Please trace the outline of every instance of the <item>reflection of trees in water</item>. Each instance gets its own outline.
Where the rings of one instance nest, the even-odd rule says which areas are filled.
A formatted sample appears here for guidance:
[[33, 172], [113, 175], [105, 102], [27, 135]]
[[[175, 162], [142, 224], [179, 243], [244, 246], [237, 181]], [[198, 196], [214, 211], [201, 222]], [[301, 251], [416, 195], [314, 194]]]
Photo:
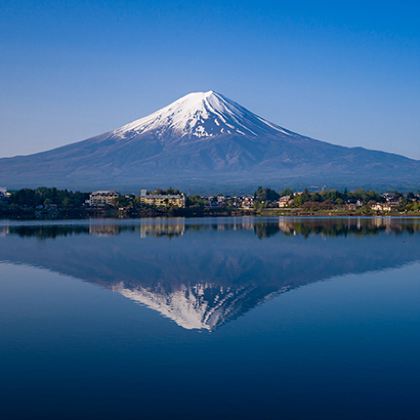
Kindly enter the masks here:
[[302, 222], [290, 223], [288, 222], [279, 224], [279, 230], [281, 230], [283, 234], [291, 236], [301, 235], [306, 238], [312, 235], [337, 236], [356, 235], [365, 236], [378, 234], [387, 230], [394, 231], [390, 227], [383, 224], [378, 225], [374, 223], [348, 224], [339, 221], [335, 223], [308, 223]]
[[72, 226], [54, 225], [50, 225], [28, 226], [25, 225], [21, 226], [10, 226], [7, 234], [13, 235], [17, 235], [22, 238], [27, 237], [36, 237], [39, 239], [53, 239], [60, 236], [68, 236], [82, 234], [89, 234], [89, 226]]
[[420, 231], [420, 219], [364, 218], [309, 219], [294, 219], [284, 218], [265, 220], [246, 217], [232, 220], [226, 219], [219, 222], [209, 222], [205, 220], [201, 223], [190, 223], [183, 218], [171, 219], [151, 219], [140, 224], [94, 223], [83, 225], [61, 225], [57, 224], [45, 225], [19, 225], [3, 226], [2, 235], [17, 235], [21, 237], [36, 237], [40, 239], [53, 239], [59, 236], [86, 234], [101, 236], [109, 236], [118, 235], [124, 232], [139, 232], [140, 238], [155, 237], [177, 237], [189, 233], [204, 231], [226, 232], [231, 231], [251, 231], [260, 239], [268, 238], [279, 233], [289, 236], [302, 236], [306, 238], [312, 235], [337, 236], [356, 235], [362, 236], [378, 234], [384, 232], [395, 234], [404, 233], [415, 233]]
[[35, 237], [39, 239], [53, 239], [57, 237], [63, 237], [75, 235], [86, 234], [101, 236], [108, 236], [117, 235], [125, 231], [135, 231], [136, 227], [131, 225], [127, 226], [109, 224], [105, 225], [57, 225], [54, 224], [50, 225], [29, 225], [9, 226], [7, 230], [7, 234], [16, 235], [23, 238], [26, 237]]
[[312, 235], [337, 236], [357, 235], [360, 236], [375, 235], [384, 232], [395, 234], [404, 233], [414, 233], [420, 231], [420, 220], [410, 220], [408, 224], [406, 220], [395, 220], [388, 218], [370, 218], [368, 219], [340, 219], [318, 220], [296, 221], [283, 221], [279, 222], [279, 229], [283, 234], [290, 235], [301, 235], [305, 237]]
[[278, 224], [262, 223], [256, 223], [254, 226], [254, 231], [256, 236], [260, 239], [262, 239], [270, 237], [276, 234], [280, 231], [279, 226]]

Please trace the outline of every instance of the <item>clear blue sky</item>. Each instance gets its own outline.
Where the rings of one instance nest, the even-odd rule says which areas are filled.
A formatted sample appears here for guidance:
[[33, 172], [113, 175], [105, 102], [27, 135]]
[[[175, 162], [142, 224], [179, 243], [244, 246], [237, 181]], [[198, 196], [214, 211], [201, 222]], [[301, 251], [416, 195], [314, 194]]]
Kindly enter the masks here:
[[36, 1], [0, 0], [0, 156], [32, 153], [90, 137], [147, 114], [189, 92], [213, 89], [239, 102], [253, 111], [292, 130], [333, 143], [352, 146], [357, 145], [400, 153], [420, 159], [420, 6], [416, 1], [263, 1], [198, 1], [59, 1]]

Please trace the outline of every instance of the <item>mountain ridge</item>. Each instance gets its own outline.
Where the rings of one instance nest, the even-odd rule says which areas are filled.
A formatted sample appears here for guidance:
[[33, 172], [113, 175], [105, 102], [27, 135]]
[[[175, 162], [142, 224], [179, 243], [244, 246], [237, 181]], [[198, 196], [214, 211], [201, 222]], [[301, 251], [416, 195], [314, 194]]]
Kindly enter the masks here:
[[145, 117], [140, 118], [115, 129], [91, 138], [50, 150], [31, 155], [0, 159], [0, 180], [9, 187], [28, 187], [41, 185], [83, 189], [106, 188], [124, 189], [173, 185], [195, 191], [214, 188], [218, 190], [252, 189], [259, 184], [296, 187], [306, 186], [398, 188], [402, 189], [417, 188], [420, 181], [420, 161], [395, 154], [356, 147], [339, 146], [298, 134], [271, 122], [253, 113], [241, 105], [214, 91], [191, 93]]

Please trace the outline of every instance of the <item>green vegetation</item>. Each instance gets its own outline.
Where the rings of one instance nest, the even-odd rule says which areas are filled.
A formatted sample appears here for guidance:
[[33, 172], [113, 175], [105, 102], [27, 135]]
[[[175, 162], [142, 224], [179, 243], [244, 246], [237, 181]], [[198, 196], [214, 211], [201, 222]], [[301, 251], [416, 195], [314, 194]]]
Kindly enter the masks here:
[[[398, 192], [381, 193], [374, 191], [360, 189], [353, 191], [324, 190], [311, 192], [306, 189], [301, 192], [294, 192], [290, 189], [283, 190], [280, 194], [281, 207], [276, 205], [278, 200], [267, 200], [267, 195], [260, 194], [267, 189], [259, 188], [254, 196], [255, 201], [254, 206], [257, 211], [263, 214], [351, 214], [358, 215], [389, 214], [401, 214], [414, 213], [419, 212], [420, 194], [412, 192], [405, 194]], [[270, 197], [275, 198], [274, 193]]]
[[277, 201], [280, 197], [280, 194], [273, 190], [269, 188], [264, 188], [260, 186], [256, 191], [254, 195], [254, 199], [256, 202], [263, 203], [269, 203]]
[[[420, 215], [420, 194], [413, 192], [406, 193], [396, 192], [382, 193], [360, 189], [353, 191], [324, 190], [295, 192], [288, 187], [280, 192], [260, 186], [253, 195], [239, 196], [204, 196], [194, 195], [186, 196], [185, 207], [171, 205], [161, 206], [147, 204], [141, 201], [141, 197], [132, 194], [122, 195], [111, 193], [113, 199], [99, 204], [91, 202], [89, 193], [75, 192], [53, 188], [24, 189], [8, 192], [0, 190], [0, 218], [45, 219], [100, 217], [119, 217], [190, 216], [223, 216], [247, 214], [270, 215]], [[165, 190], [157, 189], [152, 194], [168, 195], [183, 194], [178, 189], [170, 188]]]
[[0, 199], [0, 217], [27, 218], [54, 218], [61, 217], [65, 218], [78, 217], [85, 217], [84, 204], [89, 197], [88, 193], [74, 192], [67, 190], [59, 190], [56, 188], [47, 188], [43, 187], [35, 189], [22, 189], [17, 191], [11, 192], [9, 196]]
[[177, 189], [171, 187], [167, 189], [161, 189], [159, 188], [152, 191], [148, 191], [148, 194], [154, 195], [152, 194], [163, 195], [177, 195], [181, 194], [181, 190]]
[[208, 204], [208, 200], [205, 198], [197, 195], [187, 196], [186, 206], [188, 207], [195, 208], [205, 208]]

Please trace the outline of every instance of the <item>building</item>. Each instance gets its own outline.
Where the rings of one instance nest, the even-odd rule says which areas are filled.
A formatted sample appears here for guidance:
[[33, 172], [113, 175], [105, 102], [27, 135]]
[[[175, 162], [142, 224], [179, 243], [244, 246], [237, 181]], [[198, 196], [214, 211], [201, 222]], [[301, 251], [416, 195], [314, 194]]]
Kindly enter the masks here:
[[96, 207], [115, 206], [118, 198], [119, 198], [119, 194], [113, 191], [97, 191], [91, 193], [89, 198], [88, 203], [91, 207]]
[[148, 194], [146, 190], [141, 190], [139, 200], [141, 204], [143, 204], [158, 207], [168, 207], [185, 208], [186, 202], [185, 195], [181, 193], [179, 194]]
[[398, 202], [401, 196], [399, 193], [393, 192], [387, 192], [383, 194], [382, 193], [382, 197], [386, 200], [387, 203], [393, 203]]
[[211, 196], [207, 197], [208, 205], [209, 208], [225, 208], [227, 205], [227, 199], [229, 198], [222, 195], [217, 195], [219, 196]]
[[282, 196], [278, 201], [278, 207], [281, 208], [285, 208], [290, 206], [293, 202], [293, 200], [291, 196], [289, 195], [285, 195], [287, 196]]
[[371, 209], [374, 211], [383, 212], [390, 212], [392, 209], [390, 205], [386, 203], [375, 203], [371, 205]]
[[11, 196], [11, 193], [8, 192], [6, 188], [2, 187], [0, 187], [0, 200], [5, 199]]
[[352, 211], [356, 211], [359, 208], [363, 206], [363, 202], [359, 199], [348, 199], [345, 204], [345, 208], [348, 210]]
[[254, 207], [254, 198], [251, 196], [244, 196], [243, 198], [242, 196], [242, 201], [241, 208], [244, 209], [253, 209]]
[[226, 201], [226, 197], [222, 195], [218, 195], [216, 198], [217, 203], [218, 207], [225, 207]]
[[216, 197], [212, 196], [208, 196], [210, 197], [207, 197], [207, 203], [208, 201], [207, 207], [210, 208], [217, 208], [218, 206], [217, 200]]
[[227, 197], [226, 202], [227, 200], [227, 205], [228, 207], [237, 208], [241, 207], [241, 201], [240, 197], [232, 196], [234, 197]]

